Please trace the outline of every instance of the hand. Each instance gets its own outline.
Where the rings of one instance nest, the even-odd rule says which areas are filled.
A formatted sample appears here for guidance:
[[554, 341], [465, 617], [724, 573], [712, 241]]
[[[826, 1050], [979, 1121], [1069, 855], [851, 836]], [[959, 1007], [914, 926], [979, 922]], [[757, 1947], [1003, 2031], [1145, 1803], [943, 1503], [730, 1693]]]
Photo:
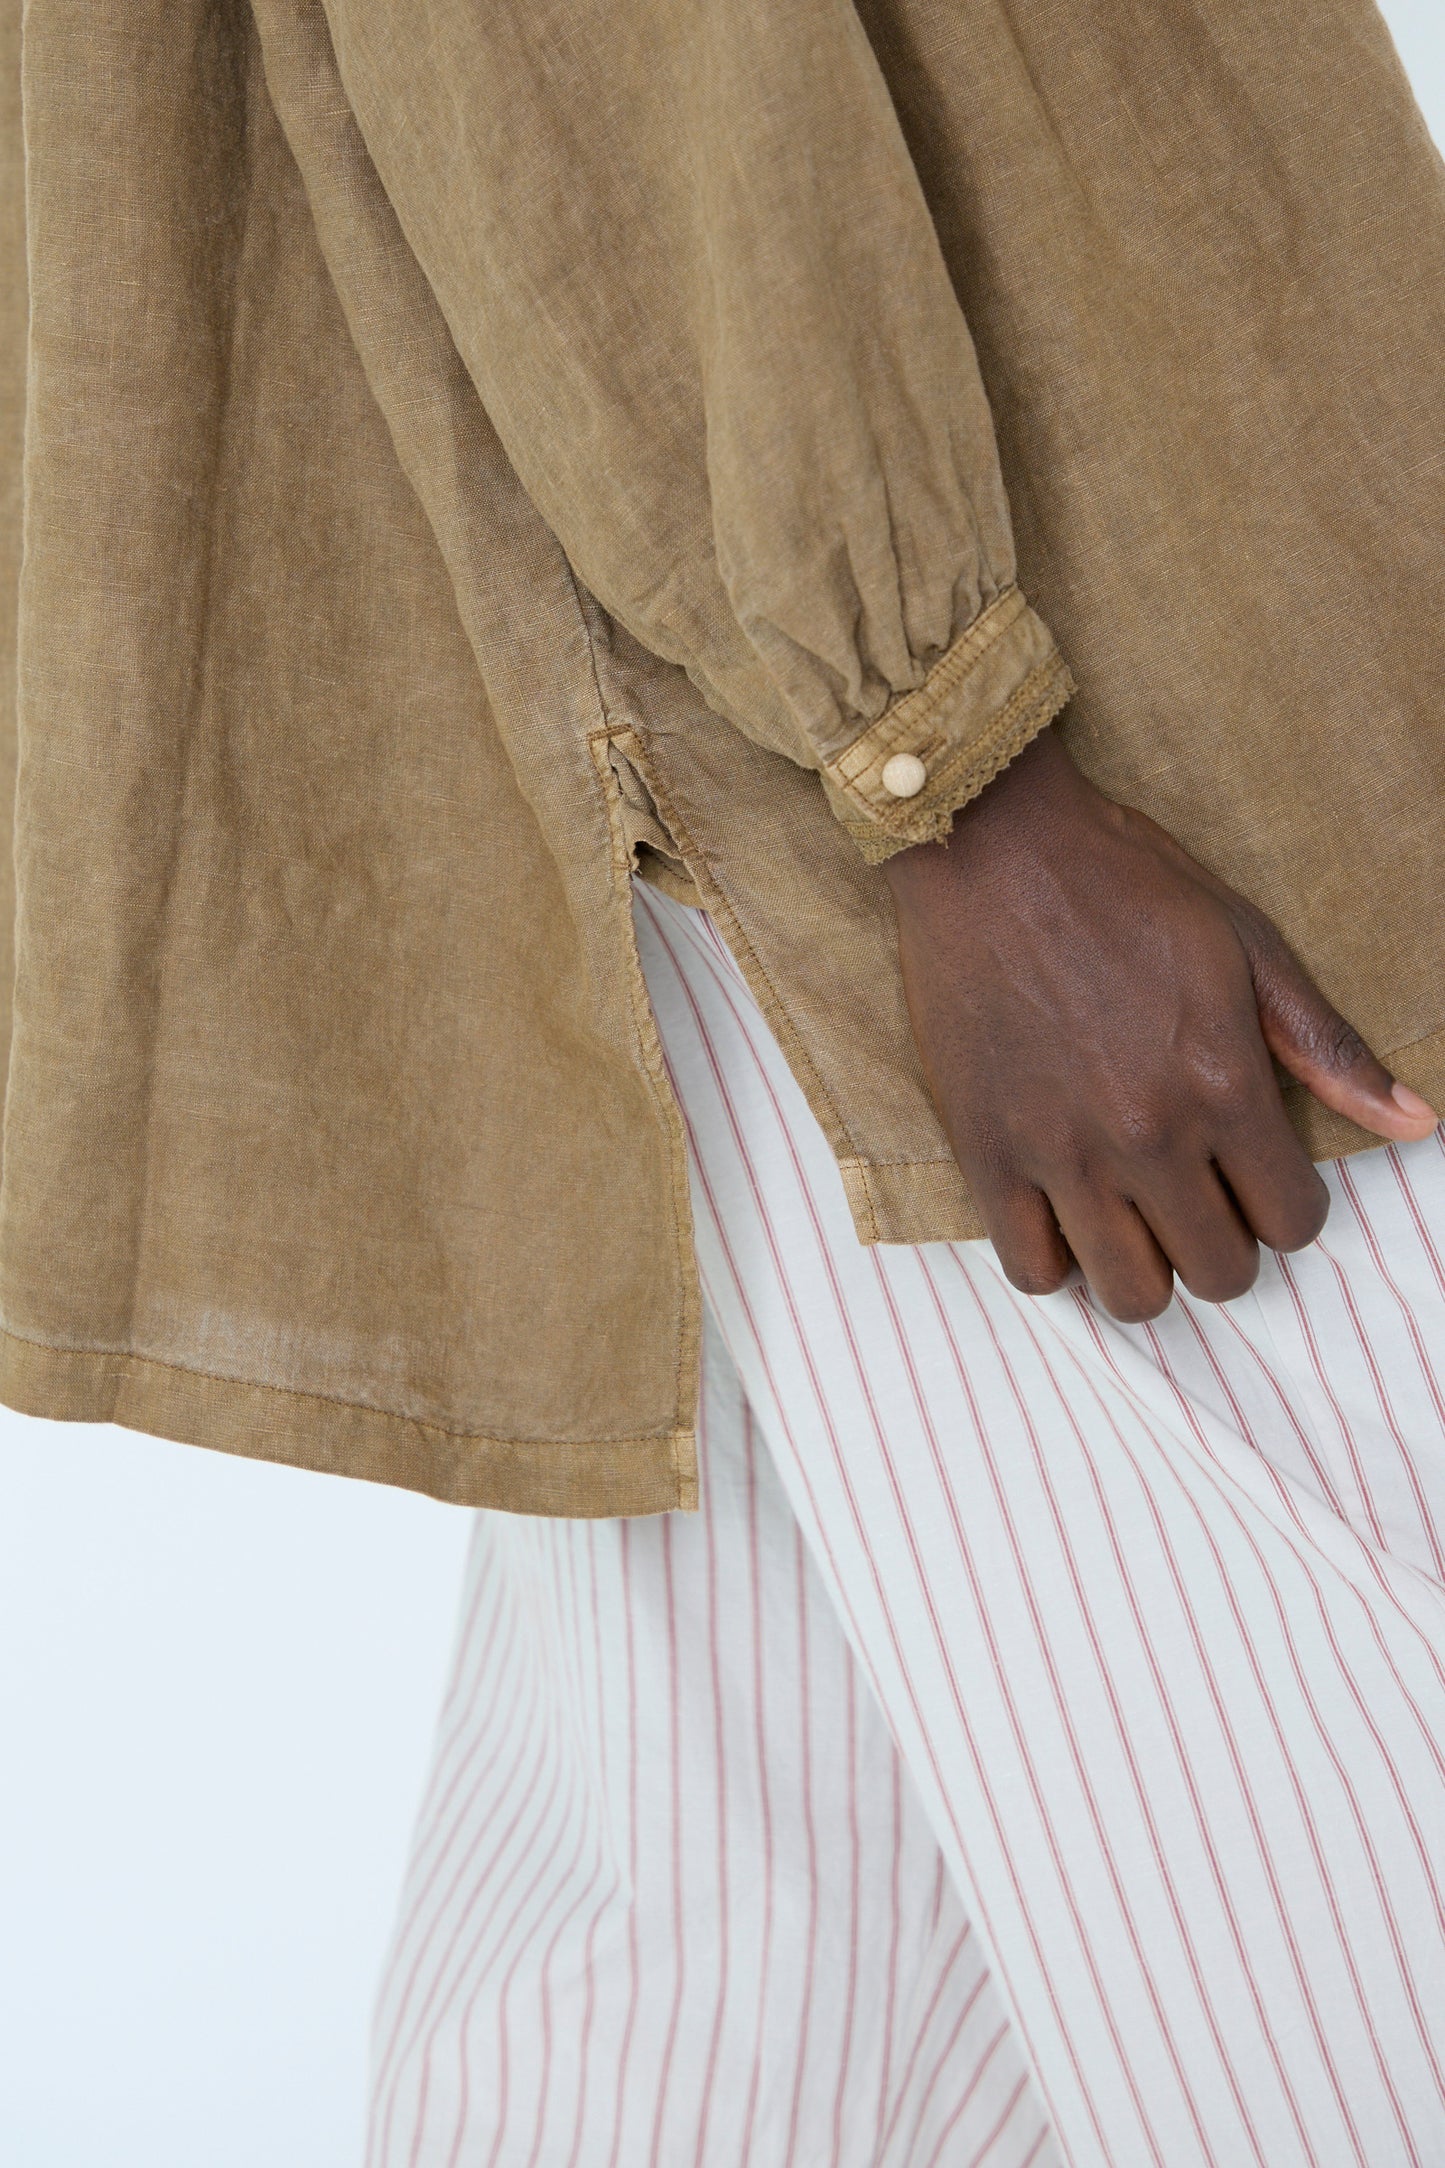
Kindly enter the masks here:
[[1260, 1243], [1285, 1252], [1311, 1243], [1325, 1224], [1329, 1193], [1286, 1117], [1270, 1054], [1326, 1104], [1383, 1138], [1412, 1141], [1431, 1132], [1436, 1113], [1393, 1078], [1313, 984], [1267, 917], [1203, 869], [1158, 824], [1094, 790], [1048, 728], [955, 820], [951, 840], [898, 852], [885, 865], [897, 909], [904, 983], [914, 1030], [939, 1113], [1009, 1280], [1028, 1294], [1057, 1291], [1076, 1261], [1104, 1307], [1124, 1322], [1156, 1317], [1172, 1299], [1174, 1272], [1194, 1296], [1219, 1302], [1246, 1292], [1258, 1272]]

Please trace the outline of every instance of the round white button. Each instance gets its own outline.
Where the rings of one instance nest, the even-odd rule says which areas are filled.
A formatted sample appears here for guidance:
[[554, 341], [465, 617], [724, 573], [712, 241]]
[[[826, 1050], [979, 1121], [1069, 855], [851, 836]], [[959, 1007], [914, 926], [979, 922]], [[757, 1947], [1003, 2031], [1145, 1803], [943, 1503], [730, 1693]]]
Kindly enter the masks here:
[[895, 798], [910, 798], [922, 791], [927, 780], [927, 770], [923, 761], [914, 754], [900, 753], [891, 757], [884, 766], [881, 773], [882, 786]]

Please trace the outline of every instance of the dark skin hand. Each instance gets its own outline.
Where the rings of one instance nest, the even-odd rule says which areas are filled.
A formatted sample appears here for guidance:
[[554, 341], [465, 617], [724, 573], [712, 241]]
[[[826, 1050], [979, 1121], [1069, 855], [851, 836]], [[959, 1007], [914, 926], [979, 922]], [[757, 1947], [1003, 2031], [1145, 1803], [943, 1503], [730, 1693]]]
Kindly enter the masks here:
[[910, 1016], [936, 1103], [1009, 1280], [1031, 1295], [1057, 1291], [1076, 1262], [1104, 1307], [1122, 1321], [1143, 1322], [1168, 1307], [1175, 1275], [1195, 1297], [1220, 1302], [1246, 1292], [1259, 1270], [1259, 1245], [1286, 1252], [1313, 1242], [1324, 1226], [1329, 1193], [1287, 1119], [1271, 1055], [1322, 1101], [1381, 1137], [1406, 1142], [1429, 1134], [1438, 1118], [1419, 1096], [1399, 1085], [1309, 979], [1268, 918], [1198, 865], [1156, 822], [1103, 796], [1080, 774], [1051, 727], [1039, 735], [955, 821], [949, 842], [911, 847], [887, 860]]

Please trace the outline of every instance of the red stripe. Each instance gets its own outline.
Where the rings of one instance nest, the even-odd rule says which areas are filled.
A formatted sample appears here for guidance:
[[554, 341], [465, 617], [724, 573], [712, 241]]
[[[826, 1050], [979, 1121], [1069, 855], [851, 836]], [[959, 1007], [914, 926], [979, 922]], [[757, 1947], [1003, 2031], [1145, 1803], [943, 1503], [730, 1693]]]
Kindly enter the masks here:
[[671, 1832], [672, 1908], [674, 1955], [674, 1991], [657, 2085], [649, 2168], [659, 2168], [666, 2103], [673, 2070], [673, 2058], [683, 2005], [686, 1976], [682, 1863], [681, 1767], [679, 1659], [670, 1517], [663, 1517], [661, 1532], [667, 1617]]
[[[712, 1685], [717, 1827], [717, 1892], [716, 1925], [718, 1944], [717, 2002], [699, 2103], [695, 2168], [703, 2168], [708, 2126], [717, 2071], [730, 1974], [730, 1936], [731, 1914], [728, 1850], [728, 1800], [726, 1748], [723, 1715], [723, 1692], [717, 1593], [716, 1525], [712, 1514], [705, 1512], [702, 1531], [705, 1545], [710, 1676]], [[699, 1454], [704, 1457], [708, 1449], [707, 1421], [708, 1395], [704, 1390], [699, 1409]]]
[[[1445, 1400], [1428, 1357], [1424, 1339], [1415, 1312], [1389, 1268], [1346, 1161], [1338, 1163], [1338, 1176], [1378, 1277], [1397, 1304], [1440, 1426], [1441, 1435], [1445, 1437]], [[1391, 1414], [1389, 1428], [1400, 1452], [1413, 1493], [1437, 1581], [1445, 1581], [1445, 1551], [1425, 1497], [1416, 1458]], [[1345, 1275], [1322, 1237], [1318, 1245], [1342, 1283]], [[1349, 1305], [1357, 1333], [1364, 1333], [1352, 1296]], [[1371, 1353], [1370, 1362], [1373, 1379], [1382, 1377]]]
[[612, 2145], [609, 2157], [609, 2168], [619, 2168], [627, 2080], [640, 1996], [640, 1968], [637, 1919], [638, 1857], [638, 1753], [637, 1692], [631, 1587], [631, 1550], [632, 1530], [627, 1519], [622, 1520], [618, 1537], [626, 1634], [629, 1864], [628, 1909], [629, 1999], [618, 2063]]
[[[531, 1954], [531, 1939], [519, 1938], [497, 1999], [499, 2076], [494, 2139], [487, 2168], [497, 2168], [506, 2132], [510, 2078], [508, 2003], [516, 1973]], [[550, 2010], [546, 1993], [546, 1970], [565, 1930], [580, 1909], [596, 1879], [596, 1870], [591, 1880], [562, 1913], [541, 1961], [542, 1994], [543, 2068], [538, 2090], [543, 2109], [548, 2098], [550, 2069]], [[472, 2014], [488, 1978], [483, 1975], [467, 2004], [459, 2031], [458, 2054], [460, 2067], [459, 2112], [449, 2166], [455, 2168], [460, 2157], [466, 2125], [469, 2073], [468, 2040]], [[545, 1877], [560, 1846], [561, 1831], [539, 1868], [507, 1928], [497, 1939], [501, 1949], [525, 1906], [526, 1899]], [[580, 1820], [575, 1849], [558, 1883], [563, 1890], [572, 1879], [585, 1849], [588, 1831], [585, 1814]]]
[[834, 2157], [842, 2159], [845, 2097], [851, 2072], [857, 1993], [857, 1972], [860, 1938], [860, 1882], [861, 1866], [857, 1803], [857, 1721], [855, 1671], [850, 1664], [845, 1673], [845, 1722], [847, 1773], [847, 1815], [849, 1834], [850, 1877], [849, 1954], [833, 2119]]
[[[1012, 2117], [1023, 2090], [1024, 2081], [1021, 2077], [1016, 2083], [999, 2115], [998, 2119], [980, 2146], [971, 2157], [967, 2168], [979, 2168]], [[942, 2140], [940, 2146], [931, 2157], [927, 2168], [935, 2168], [940, 2157]]]
[[[1445, 1663], [1403, 1603], [1384, 1569], [1381, 1556], [1353, 1524], [1341, 1503], [1337, 1508], [1339, 1531], [1355, 1546], [1357, 1555], [1386, 1603], [1435, 1671], [1437, 1681], [1445, 1691]], [[1445, 1752], [1401, 1674], [1366, 1595], [1343, 1573], [1338, 1580], [1351, 1597], [1416, 1724], [1425, 1747], [1445, 1781]], [[1318, 1554], [1287, 1481], [1263, 1455], [1259, 1463], [1300, 1540], [1292, 1547], [1308, 1574], [1308, 1559]], [[1224, 1313], [1224, 1320], [1253, 1359], [1290, 1425], [1301, 1435], [1299, 1421], [1280, 1384], [1233, 1318]], [[1337, 1419], [1343, 1428], [1343, 1417], [1326, 1386]], [[1322, 1600], [1316, 1588], [1315, 1599], [1327, 1621]], [[1288, 1530], [1277, 1531], [1288, 1542]]]
[[881, 2155], [884, 2123], [890, 2092], [892, 2063], [895, 2040], [896, 2008], [903, 1903], [902, 1890], [902, 1763], [895, 1746], [891, 1768], [891, 1797], [892, 1855], [890, 1880], [891, 1924], [887, 1979], [882, 2030], [882, 2056], [878, 2087], [879, 2101], [875, 2153]]
[[[468, 1634], [483, 1592], [479, 1576], [465, 1634], [459, 1641], [448, 1701], [456, 1694], [457, 1720], [440, 1747], [416, 1828], [408, 1874], [409, 1884], [414, 1883], [417, 1870], [477, 1752], [476, 1705], [500, 1628], [503, 1610], [496, 1604], [466, 1695], [457, 1690], [468, 1652]], [[423, 1906], [447, 1857], [447, 1847], [460, 1824], [455, 1824], [446, 1844], [442, 1845], [419, 1889], [411, 1893], [406, 1913], [393, 1936], [386, 1979], [378, 2007], [378, 2020], [392, 1991], [392, 1983]], [[379, 2103], [392, 2068], [407, 2007], [427, 1944], [424, 1940], [392, 2015], [392, 2025], [373, 2070], [371, 2088], [373, 2103]], [[388, 2092], [384, 2123], [379, 2126], [373, 2110], [368, 2156], [370, 2160], [380, 2126], [382, 2134], [378, 2163], [388, 2159], [396, 2083]], [[517, 1622], [512, 1615], [496, 1668], [502, 1681], [509, 1675]], [[447, 1756], [462, 1739], [471, 1741], [439, 1797], [438, 1789]], [[517, 1699], [521, 1693], [520, 1674], [515, 1683]]]
[[[1445, 1303], [1445, 1264], [1431, 1235], [1427, 1218], [1422, 1212], [1400, 1150], [1392, 1145], [1387, 1148], [1386, 1154], [1426, 1255], [1430, 1262], [1438, 1290]], [[1433, 1134], [1433, 1142], [1441, 1158], [1445, 1160], [1445, 1128], [1438, 1128]]]
[[914, 2029], [913, 2041], [901, 2080], [894, 2095], [886, 2126], [875, 2149], [877, 2158], [881, 2160], [897, 2126], [909, 2093], [924, 2044], [958, 1960], [969, 1941], [972, 1932], [971, 1923], [966, 1922], [938, 1973], [926, 2010]]
[[[484, 1892], [492, 1891], [497, 1868], [508, 1855], [511, 1842], [527, 1813], [548, 1757], [540, 1752], [531, 1777], [497, 1846], [482, 1868], [470, 1876], [471, 1895], [464, 1906], [437, 1971], [408, 2051], [408, 2056], [426, 2033], [410, 2157], [410, 2168], [416, 2168], [425, 2129], [435, 2031], [445, 2012], [446, 2002], [441, 1996], [441, 1986], [465, 1925]], [[486, 1915], [487, 1922], [493, 1917], [501, 1892], [497, 1891]], [[559, 1775], [555, 1761], [553, 1767], [554, 1793]], [[465, 1968], [458, 1968], [458, 1983]]]
[[1374, 1543], [1382, 1550], [1388, 1549], [1353, 1430], [1345, 1419], [1332, 1387], [1328, 1384], [1319, 1349], [1313, 1321], [1303, 1300], [1288, 1258], [1282, 1255], [1277, 1260], [1282, 1279], [1291, 1296], [1295, 1314], [1315, 1371], [1335, 1413], [1355, 1484], [1361, 1510]]
[[1040, 2129], [1026, 2153], [1017, 2164], [1017, 2168], [1031, 2168], [1040, 2151], [1051, 2135], [1049, 2124], [1045, 2123]]
[[[578, 2168], [585, 2131], [585, 2115], [597, 1990], [595, 1959], [596, 1934], [609, 1904], [615, 1900], [618, 1888], [615, 1878], [606, 1885], [590, 1920], [583, 1955], [585, 1983], [583, 2014], [579, 2040], [577, 2097], [572, 2144], [566, 2168]], [[584, 1532], [588, 1550], [591, 1621], [595, 1685], [593, 1689], [599, 1745], [604, 1758], [603, 1797], [611, 1796], [605, 1765], [611, 1728], [608, 1723], [596, 1558], [596, 1524], [588, 1521]], [[547, 2107], [545, 2096], [538, 2103], [538, 2146]]]
[[[1372, 1382], [1384, 1423], [1395, 1445], [1430, 1549], [1437, 1580], [1445, 1573], [1445, 1560], [1434, 1531], [1414, 1460], [1401, 1433], [1384, 1377], [1363, 1324], [1354, 1292], [1345, 1273], [1321, 1236], [1317, 1244], [1319, 1251], [1329, 1262]], [[1375, 1533], [1383, 1549], [1388, 1547], [1381, 1529]]]
[[[499, 1784], [496, 1799], [455, 1868], [416, 1951], [402, 1996], [398, 2002], [387, 2060], [394, 2066], [383, 2123], [382, 2160], [391, 2159], [391, 2135], [400, 2084], [407, 2061], [425, 2024], [439, 1988], [440, 1969], [434, 1970], [404, 2051], [400, 2044], [411, 1999], [448, 1917], [449, 1907], [467, 1876], [478, 1843], [504, 1805], [508, 1790], [524, 1760], [526, 1738], [518, 1737], [515, 1755]], [[496, 1773], [489, 1765], [480, 1771], [463, 1800], [411, 1912], [413, 1920], [419, 1916], [421, 1904], [445, 1866], [478, 1798], [486, 1791]], [[513, 1693], [504, 1722], [498, 1723], [491, 1712], [475, 1730], [462, 1773], [476, 1760], [490, 1732], [504, 1738], [512, 1736], [514, 1714], [526, 1681], [520, 1666], [512, 1679]], [[515, 1613], [510, 1620], [503, 1658], [510, 1655], [517, 1627]], [[499, 1681], [508, 1677], [505, 1662], [499, 1662]]]
[[753, 1659], [753, 1707], [762, 1844], [763, 1908], [758, 2009], [750, 2080], [739, 2150], [740, 2161], [749, 2160], [759, 2096], [764, 2041], [766, 2036], [773, 1941], [774, 1899], [776, 1869], [767, 1746], [762, 1593], [759, 1548], [759, 1511], [756, 1445], [751, 1407], [742, 1402], [743, 1443], [746, 1471], [748, 1539]]
[[802, 1999], [797, 2030], [797, 2048], [784, 2168], [792, 2168], [798, 2145], [802, 2096], [813, 2009], [819, 1898], [818, 1853], [813, 1799], [811, 1667], [807, 1615], [806, 1559], [801, 1530], [795, 1533], [796, 1624], [798, 1643], [798, 1674], [800, 1689], [800, 1721], [801, 1787], [808, 1872], [808, 1918]]
[[[540, 1969], [542, 2053], [533, 2141], [525, 2168], [538, 2168], [548, 2115], [553, 2099], [552, 2076], [553, 2018], [550, 1975], [554, 1957], [573, 1918], [601, 1883], [603, 1894], [592, 1915], [587, 1935], [585, 1966], [587, 1974], [586, 2002], [577, 2060], [579, 2113], [585, 2092], [587, 2051], [594, 1995], [591, 1971], [593, 1936], [603, 1908], [616, 1889], [616, 1883], [605, 1878], [605, 1850], [600, 1844], [590, 1878], [562, 1917], [543, 1956]], [[577, 1551], [581, 1529], [566, 1544], [576, 1665], [575, 1692], [579, 1704], [585, 1699], [580, 1597], [577, 1586]], [[606, 1740], [605, 1701], [601, 1678], [594, 1685], [592, 1702], [599, 1741]], [[590, 1523], [584, 1526], [589, 1537], [592, 1531]]]
[[[929, 2106], [945, 2074], [949, 2069], [956, 2049], [969, 2019], [988, 1983], [987, 1970], [981, 1970], [959, 2008], [942, 2049], [920, 2094], [914, 2115], [908, 2151], [911, 2157], [919, 2145]], [[1008, 2031], [1008, 2022], [1004, 2020], [971, 2073], [957, 2110], [948, 2127], [955, 2121], [980, 2081], [987, 2063]]]

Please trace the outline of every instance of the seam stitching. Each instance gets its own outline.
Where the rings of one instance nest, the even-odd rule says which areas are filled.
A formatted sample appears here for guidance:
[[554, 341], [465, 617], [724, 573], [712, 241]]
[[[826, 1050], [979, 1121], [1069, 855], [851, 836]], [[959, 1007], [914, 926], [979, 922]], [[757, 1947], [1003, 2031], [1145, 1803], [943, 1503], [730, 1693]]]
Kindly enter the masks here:
[[864, 822], [842, 815], [842, 825], [871, 863], [879, 862], [897, 850], [919, 842], [935, 840], [946, 833], [955, 813], [979, 795], [1036, 733], [1054, 719], [1078, 687], [1060, 656], [1053, 654], [1034, 669], [1005, 704], [986, 733], [961, 750], [937, 775], [930, 790], [892, 825], [882, 820]]
[[[614, 892], [625, 914], [624, 954], [637, 1049], [663, 1115], [668, 1135], [671, 1179], [669, 1186], [674, 1245], [682, 1294], [682, 1316], [674, 1367], [673, 1410], [681, 1411], [684, 1372], [691, 1358], [693, 1373], [700, 1379], [701, 1349], [701, 1290], [691, 1224], [691, 1208], [682, 1114], [669, 1080], [638, 954], [631, 891], [631, 861], [622, 818], [620, 785], [598, 740], [608, 741], [615, 736], [592, 635], [573, 566], [559, 546], [561, 562], [586, 647], [600, 729], [587, 733], [586, 741], [601, 787], [613, 850]], [[678, 1507], [697, 1506], [699, 1485], [695, 1433], [674, 1427], [671, 1432], [674, 1482]], [[686, 1217], [679, 1199], [687, 1199]]]
[[[681, 1137], [682, 1118], [671, 1086], [637, 948], [631, 892], [631, 866], [622, 817], [620, 788], [608, 756], [608, 745], [633, 735], [626, 727], [589, 732], [587, 742], [603, 794], [612, 844], [611, 858], [615, 895], [626, 916], [625, 950], [629, 1003], [636, 1049], [666, 1121], [671, 1165], [670, 1202], [674, 1243], [683, 1291], [683, 1316], [674, 1365], [673, 1408], [680, 1409], [685, 1365], [700, 1340], [701, 1319], [691, 1287], [697, 1269], [690, 1228], [685, 1228], [679, 1205], [679, 1182], [687, 1184], [685, 1144]], [[682, 1435], [674, 1428], [674, 1472], [679, 1504], [696, 1489], [696, 1471], [682, 1467]]]
[[707, 893], [698, 885], [710, 915], [721, 920], [733, 937], [726, 945], [746, 955], [767, 996], [761, 1005], [780, 1042], [795, 1049], [800, 1064], [805, 1068], [821, 1103], [828, 1108], [851, 1165], [857, 1157], [855, 1142], [797, 1030], [767, 968], [743, 930], [709, 855], [698, 848], [672, 794], [660, 784], [649, 758], [649, 746], [635, 726], [621, 725], [593, 733], [592, 737], [618, 742], [636, 762], [670, 833], [674, 836], [689, 868], [699, 866], [707, 876]]
[[855, 1169], [861, 1172], [902, 1168], [932, 1169], [937, 1168], [957, 1168], [957, 1161], [951, 1154], [932, 1158], [906, 1157], [891, 1159], [852, 1157], [838, 1162], [845, 1169]]
[[574, 1441], [521, 1437], [505, 1438], [489, 1432], [457, 1430], [439, 1422], [366, 1401], [304, 1387], [278, 1384], [182, 1363], [154, 1354], [99, 1344], [67, 1345], [16, 1331], [13, 1326], [0, 1326], [0, 1340], [66, 1359], [89, 1359], [160, 1371], [201, 1382], [331, 1406], [397, 1424], [441, 1439], [530, 1450], [540, 1447], [561, 1452], [594, 1450], [607, 1451], [671, 1441], [682, 1435], [675, 1426], [620, 1438]]
[[946, 742], [938, 733], [920, 741], [918, 735], [955, 696], [987, 655], [1018, 623], [1028, 610], [1022, 591], [1013, 587], [1004, 590], [935, 665], [922, 685], [896, 699], [842, 751], [824, 763], [824, 771], [839, 789], [864, 795], [863, 778], [872, 769], [881, 767], [889, 752], [901, 741], [933, 745]]
[[1002, 592], [933, 667], [923, 684], [898, 698], [842, 752], [826, 764], [826, 770], [842, 784], [856, 788], [859, 774], [875, 764], [887, 748], [929, 721], [988, 652], [1021, 617], [1027, 605], [1021, 591], [1013, 585]]

